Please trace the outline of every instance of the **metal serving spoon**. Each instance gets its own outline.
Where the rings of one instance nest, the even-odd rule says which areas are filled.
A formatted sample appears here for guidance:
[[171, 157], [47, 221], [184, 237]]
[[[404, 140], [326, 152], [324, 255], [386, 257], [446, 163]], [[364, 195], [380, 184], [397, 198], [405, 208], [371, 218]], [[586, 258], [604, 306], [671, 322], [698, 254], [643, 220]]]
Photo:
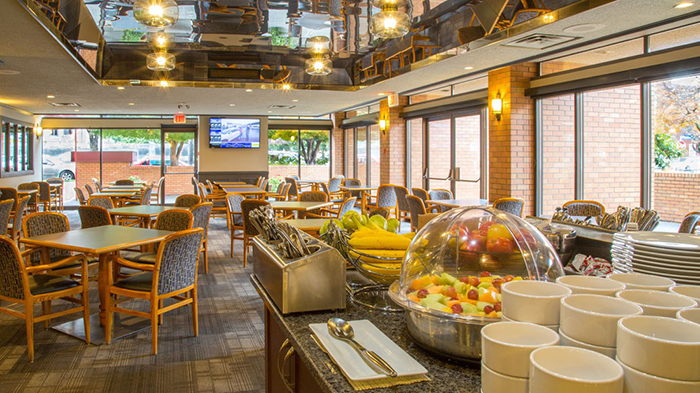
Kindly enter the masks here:
[[346, 340], [366, 359], [381, 369], [386, 375], [393, 377], [397, 376], [396, 372], [387, 362], [374, 352], [365, 348], [354, 339], [354, 331], [351, 325], [343, 319], [337, 318], [330, 318], [327, 323], [330, 335], [338, 339]]

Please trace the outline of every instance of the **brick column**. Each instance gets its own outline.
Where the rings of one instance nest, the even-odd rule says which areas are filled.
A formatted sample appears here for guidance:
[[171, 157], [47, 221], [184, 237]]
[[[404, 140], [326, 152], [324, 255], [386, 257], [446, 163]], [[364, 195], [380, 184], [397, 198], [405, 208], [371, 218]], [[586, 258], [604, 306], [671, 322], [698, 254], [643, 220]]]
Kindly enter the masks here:
[[535, 63], [523, 63], [490, 71], [488, 75], [489, 105], [499, 92], [503, 103], [503, 111], [500, 122], [489, 110], [489, 200], [493, 201], [502, 197], [512, 197], [525, 199], [524, 215], [534, 214], [535, 190], [535, 122], [534, 101], [524, 95], [524, 91], [529, 85], [529, 80], [537, 74], [537, 67]]
[[408, 97], [404, 96], [400, 96], [398, 106], [389, 109], [387, 99], [380, 101], [380, 119], [387, 119], [388, 123], [388, 130], [380, 135], [380, 145], [381, 151], [380, 158], [380, 184], [387, 184], [406, 185], [405, 177], [406, 169], [406, 128], [405, 121], [399, 116], [403, 109], [408, 103]]
[[344, 172], [344, 155], [345, 141], [343, 129], [341, 127], [342, 120], [345, 119], [345, 112], [340, 112], [332, 114], [331, 118], [333, 122], [333, 128], [331, 132], [332, 144], [332, 148], [333, 150], [330, 155], [332, 171], [331, 176], [342, 175]]

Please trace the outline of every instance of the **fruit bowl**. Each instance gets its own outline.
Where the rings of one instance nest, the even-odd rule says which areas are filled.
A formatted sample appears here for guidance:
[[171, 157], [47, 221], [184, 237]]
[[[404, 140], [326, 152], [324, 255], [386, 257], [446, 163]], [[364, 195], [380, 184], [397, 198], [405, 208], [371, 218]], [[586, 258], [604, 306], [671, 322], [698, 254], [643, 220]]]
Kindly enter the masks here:
[[394, 258], [380, 257], [373, 255], [367, 254], [359, 250], [349, 247], [349, 255], [348, 259], [353, 266], [363, 275], [378, 284], [390, 285], [400, 277], [402, 263], [405, 258]]
[[480, 360], [480, 330], [485, 324], [500, 321], [500, 285], [511, 280], [531, 280], [554, 281], [565, 273], [556, 252], [546, 238], [533, 226], [520, 218], [493, 208], [475, 207], [454, 209], [435, 218], [418, 233], [412, 242], [401, 269], [400, 278], [389, 287], [390, 298], [406, 310], [406, 319], [409, 333], [417, 343], [444, 356], [462, 360]]

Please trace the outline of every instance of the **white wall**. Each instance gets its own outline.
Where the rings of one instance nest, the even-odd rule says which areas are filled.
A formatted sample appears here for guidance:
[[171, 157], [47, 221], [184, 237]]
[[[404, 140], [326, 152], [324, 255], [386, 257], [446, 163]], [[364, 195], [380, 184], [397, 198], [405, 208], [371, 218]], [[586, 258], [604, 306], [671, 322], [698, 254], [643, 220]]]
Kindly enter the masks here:
[[[33, 142], [34, 150], [33, 156], [34, 158], [34, 174], [32, 175], [12, 177], [6, 177], [0, 178], [0, 187], [15, 187], [20, 184], [23, 183], [41, 180], [42, 156], [42, 152], [41, 139], [34, 138]], [[28, 125], [32, 125], [35, 124], [35, 116], [24, 114], [8, 108], [0, 106], [0, 118], [12, 120]]]
[[200, 152], [199, 161], [199, 172], [227, 172], [250, 171], [268, 171], [268, 121], [267, 117], [259, 117], [261, 120], [260, 133], [260, 148], [256, 149], [231, 149], [209, 148], [209, 120], [210, 116], [199, 116], [199, 148]]

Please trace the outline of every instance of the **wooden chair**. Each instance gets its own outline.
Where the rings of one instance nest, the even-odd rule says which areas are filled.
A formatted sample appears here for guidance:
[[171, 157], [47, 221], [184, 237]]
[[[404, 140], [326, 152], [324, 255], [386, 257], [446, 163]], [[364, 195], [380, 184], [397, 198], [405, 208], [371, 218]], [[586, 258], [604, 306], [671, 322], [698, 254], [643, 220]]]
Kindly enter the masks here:
[[678, 233], [687, 233], [691, 234], [696, 232], [697, 227], [700, 222], [700, 212], [689, 212], [684, 218], [679, 228]]
[[10, 217], [11, 217], [14, 205], [14, 200], [5, 200], [0, 202], [0, 226], [5, 230], [0, 230], [0, 235], [4, 235], [7, 236], [7, 232], [10, 227]]
[[85, 206], [83, 205], [87, 205], [87, 200], [82, 190], [78, 187], [74, 187], [74, 189], [75, 193], [80, 205]]
[[312, 213], [306, 213], [306, 218], [339, 218], [343, 217], [346, 213], [354, 208], [356, 201], [355, 197], [348, 198], [342, 203], [340, 208], [336, 210], [322, 208], [318, 214]]
[[[299, 197], [299, 201], [304, 202], [328, 202], [328, 195], [321, 191], [308, 191], [300, 194]], [[303, 213], [302, 213], [300, 218], [306, 218], [307, 214], [312, 214], [318, 216], [320, 209], [316, 209]]]
[[288, 198], [288, 193], [291, 187], [291, 183], [281, 183], [281, 186], [276, 195], [270, 195], [269, 194], [268, 199], [272, 199], [282, 201], [286, 201]]
[[245, 268], [247, 264], [248, 247], [250, 246], [250, 239], [258, 235], [259, 233], [250, 221], [249, 215], [251, 211], [263, 206], [268, 206], [271, 204], [264, 200], [246, 199], [241, 202], [241, 211], [243, 216], [244, 248], [244, 252], [243, 259]]
[[92, 178], [92, 180], [95, 186], [97, 191], [100, 192], [102, 191], [102, 186], [100, 181], [96, 178]]
[[28, 195], [29, 199], [27, 206], [27, 210], [30, 212], [34, 212], [38, 211], [38, 194], [39, 186], [35, 183], [22, 183], [17, 186], [17, 191], [30, 191], [34, 190], [38, 192], [33, 194]]
[[129, 179], [120, 179], [115, 181], [115, 185], [128, 185], [132, 186], [135, 184], [133, 180]]
[[522, 214], [524, 207], [525, 202], [523, 199], [515, 198], [500, 198], [494, 201], [492, 206], [497, 209], [514, 215], [522, 218]]
[[87, 202], [87, 206], [99, 206], [104, 208], [108, 210], [112, 209], [115, 207], [113, 202], [111, 198], [106, 196], [94, 196], [96, 197], [90, 196]]
[[[451, 191], [446, 189], [435, 189], [429, 191], [429, 200], [449, 200], [454, 199], [453, 195]], [[446, 212], [452, 208], [444, 206], [439, 206], [439, 212]]]
[[288, 189], [287, 196], [287, 200], [294, 200], [298, 199], [298, 196], [300, 192], [297, 182], [297, 181], [298, 180], [293, 177], [285, 177], [285, 182], [289, 184], [290, 184], [289, 191]]
[[81, 223], [81, 228], [85, 229], [89, 228], [102, 226], [109, 225], [113, 225], [112, 219], [110, 214], [108, 210], [102, 207], [98, 206], [79, 206], [78, 211]]
[[[88, 267], [87, 258], [83, 255], [49, 264], [40, 264], [27, 267], [23, 259], [31, 254], [39, 251], [39, 249], [29, 249], [21, 254], [15, 243], [9, 238], [2, 236], [0, 240], [0, 271], [3, 277], [3, 285], [0, 285], [0, 300], [12, 303], [11, 305], [24, 306], [24, 310], [20, 311], [15, 308], [0, 307], [0, 313], [6, 314], [24, 319], [26, 323], [26, 329], [28, 356], [30, 362], [34, 362], [34, 342], [33, 338], [34, 326], [35, 322], [43, 322], [46, 329], [52, 319], [75, 313], [83, 313], [86, 343], [90, 344], [90, 325], [88, 283]], [[54, 271], [76, 262], [80, 265], [81, 281], [43, 273], [47, 271]], [[51, 313], [51, 302], [57, 298], [80, 305], [79, 306]], [[42, 304], [42, 316], [34, 317], [34, 304]], [[76, 295], [80, 294], [80, 300]]]
[[0, 201], [5, 200], [12, 199], [15, 203], [15, 204], [13, 208], [16, 212], [17, 207], [17, 203], [20, 199], [16, 189], [11, 187], [0, 187]]
[[191, 207], [189, 211], [193, 214], [193, 228], [201, 228], [204, 230], [202, 243], [200, 252], [203, 252], [204, 260], [205, 274], [208, 273], [208, 248], [207, 244], [209, 224], [213, 203], [209, 202], [204, 202]]
[[140, 196], [136, 196], [137, 199], [127, 199], [127, 202], [123, 205], [129, 205], [133, 206], [138, 205], [150, 205], [151, 201], [152, 186], [149, 186], [142, 191]]
[[[346, 186], [361, 186], [362, 182], [358, 179], [353, 178], [349, 178], [343, 180], [342, 184]], [[359, 203], [362, 196], [362, 192], [360, 191], [345, 191], [346, 198], [353, 197], [355, 197], [358, 202]]]
[[198, 195], [190, 194], [184, 194], [178, 196], [175, 201], [174, 205], [175, 207], [188, 208], [188, 209], [202, 202], [202, 199]]
[[[370, 210], [376, 208], [384, 208], [396, 211], [397, 209], [397, 198], [396, 194], [394, 190], [394, 185], [387, 184], [385, 185], [381, 185], [377, 190], [376, 196], [370, 196], [370, 199], [366, 205], [367, 209]], [[372, 200], [374, 197], [374, 203]]]
[[328, 181], [327, 185], [327, 189], [329, 196], [330, 200], [339, 199], [346, 199], [343, 191], [339, 188], [342, 184], [344, 179], [343, 177], [335, 176]]
[[164, 185], [165, 177], [161, 177], [158, 182], [157, 186], [154, 190], [151, 195], [152, 199], [151, 202], [153, 203], [154, 202], [159, 205], [161, 204], [161, 195], [163, 195], [164, 189], [163, 190]]
[[601, 215], [605, 213], [605, 208], [603, 204], [599, 202], [590, 200], [572, 200], [563, 204], [563, 208], [567, 208], [569, 215], [574, 216], [586, 217], [589, 216], [597, 216]]
[[198, 183], [198, 190], [202, 201], [212, 202], [213, 206], [211, 214], [212, 217], [225, 217], [227, 220], [227, 228], [229, 228], [230, 224], [228, 220], [226, 204], [226, 194], [222, 192], [214, 192], [208, 193], [203, 183]]
[[58, 187], [55, 191], [56, 195], [58, 199], [59, 203], [58, 209], [61, 211], [65, 210], [64, 209], [64, 180], [60, 178], [49, 178], [45, 181], [53, 186], [58, 186]]
[[11, 215], [12, 223], [8, 225], [8, 237], [19, 243], [19, 241], [22, 229], [22, 223], [26, 209], [26, 207], [30, 197], [28, 196], [23, 196], [19, 201], [14, 211]]
[[[244, 228], [243, 223], [244, 223], [241, 206], [241, 202], [247, 198], [239, 194], [231, 193], [227, 195], [227, 213], [229, 217], [230, 227], [230, 235], [231, 243], [230, 254], [233, 259], [234, 255], [234, 240], [243, 240], [245, 246]], [[241, 236], [236, 236], [236, 231], [240, 231]]]
[[53, 206], [55, 211], [59, 211], [59, 200], [57, 191], [52, 191], [51, 186], [48, 182], [42, 181], [37, 181], [33, 183], [38, 185], [38, 191], [39, 189], [37, 203], [43, 205], [43, 211], [51, 211]]
[[414, 195], [405, 195], [404, 197], [406, 200], [410, 211], [410, 215], [411, 231], [414, 232], [417, 230], [418, 224], [418, 219], [419, 215], [422, 215], [427, 213], [425, 205], [422, 199]]
[[397, 202], [396, 215], [397, 219], [401, 220], [410, 218], [410, 210], [406, 196], [410, 194], [407, 188], [399, 185], [395, 185], [393, 186], [396, 197]]
[[[125, 266], [135, 269], [141, 269], [147, 271], [114, 282], [108, 289], [110, 296], [105, 297], [106, 303], [107, 319], [105, 329], [106, 344], [111, 344], [113, 317], [114, 312], [150, 319], [151, 323], [152, 347], [152, 354], [156, 355], [158, 348], [158, 326], [163, 314], [174, 309], [187, 305], [192, 305], [193, 332], [195, 337], [198, 336], [197, 281], [198, 258], [203, 236], [203, 228], [194, 228], [169, 235], [160, 243], [154, 265], [149, 265], [130, 262], [125, 262]], [[123, 303], [132, 299], [142, 299], [150, 301], [150, 308], [148, 312], [138, 311], [122, 307]], [[164, 299], [175, 299], [176, 303], [163, 307]]]

